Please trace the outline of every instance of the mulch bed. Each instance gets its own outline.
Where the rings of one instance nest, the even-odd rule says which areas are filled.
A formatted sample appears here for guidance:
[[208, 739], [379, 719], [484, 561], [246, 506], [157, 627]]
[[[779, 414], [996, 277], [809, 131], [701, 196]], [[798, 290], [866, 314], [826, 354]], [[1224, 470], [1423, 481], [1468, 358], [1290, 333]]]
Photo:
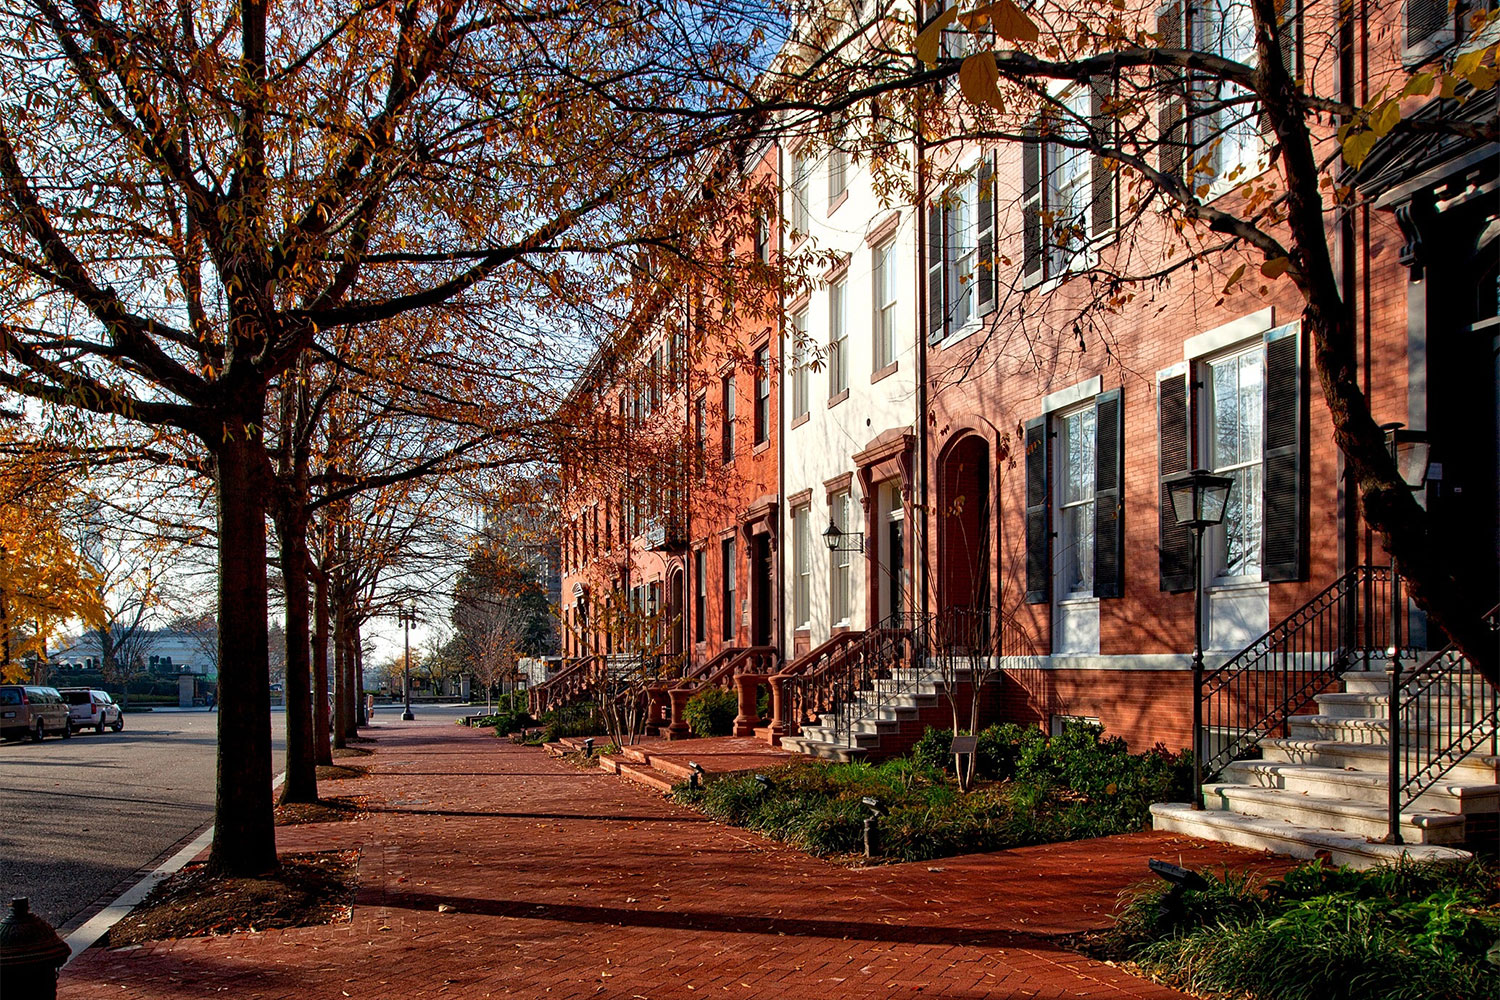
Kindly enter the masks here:
[[259, 877], [233, 877], [210, 874], [205, 863], [190, 864], [155, 887], [145, 900], [110, 930], [105, 942], [111, 949], [157, 940], [337, 923], [350, 919], [357, 883], [358, 850], [282, 854], [278, 871]]
[[286, 803], [277, 805], [275, 811], [275, 826], [286, 826], [313, 823], [350, 821], [368, 816], [366, 796], [334, 796], [321, 798], [317, 803]]
[[373, 750], [356, 747], [345, 747], [332, 749], [332, 757], [337, 758], [364, 757], [373, 755]]
[[332, 765], [319, 765], [316, 769], [316, 777], [321, 780], [341, 780], [363, 777], [368, 774], [367, 768], [346, 765], [336, 764]]

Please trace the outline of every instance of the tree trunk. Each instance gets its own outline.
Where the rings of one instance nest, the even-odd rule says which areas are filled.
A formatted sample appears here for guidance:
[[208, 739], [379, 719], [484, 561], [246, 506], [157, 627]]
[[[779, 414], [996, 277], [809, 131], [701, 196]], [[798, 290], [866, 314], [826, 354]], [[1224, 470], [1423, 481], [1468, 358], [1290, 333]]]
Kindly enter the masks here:
[[266, 544], [267, 487], [264, 456], [258, 441], [248, 440], [243, 424], [260, 421], [251, 417], [237, 426], [227, 425], [224, 440], [215, 446], [216, 486], [218, 510], [219, 701], [215, 825], [208, 863], [211, 871], [235, 875], [260, 875], [277, 868], [272, 796], [272, 765], [268, 660]]
[[316, 764], [332, 765], [328, 667], [329, 615], [326, 571], [318, 570], [314, 577], [314, 613], [312, 663], [314, 685], [313, 708], [314, 730], [314, 759]]
[[332, 712], [333, 718], [333, 748], [338, 749], [345, 748], [350, 735], [345, 707], [347, 702], [346, 644], [347, 619], [341, 599], [334, 607], [334, 678], [335, 694]]
[[279, 520], [278, 529], [281, 553], [280, 561], [285, 591], [285, 625], [286, 655], [284, 688], [286, 725], [285, 776], [280, 801], [284, 803], [310, 803], [318, 800], [310, 691], [310, 652], [308, 553], [305, 520], [292, 514]]

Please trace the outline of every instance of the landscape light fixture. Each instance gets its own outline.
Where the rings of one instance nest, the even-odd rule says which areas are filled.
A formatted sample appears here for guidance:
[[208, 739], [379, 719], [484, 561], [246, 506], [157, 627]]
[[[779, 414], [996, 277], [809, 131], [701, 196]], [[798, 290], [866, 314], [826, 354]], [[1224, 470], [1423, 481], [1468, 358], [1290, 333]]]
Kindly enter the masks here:
[[863, 796], [860, 803], [870, 811], [870, 815], [863, 820], [863, 839], [864, 857], [873, 858], [879, 853], [879, 818], [887, 813], [886, 808], [878, 798], [873, 796]]
[[593, 756], [594, 744], [594, 739], [590, 737], [584, 740], [584, 750], [585, 756], [590, 758]]
[[770, 791], [774, 786], [773, 782], [764, 774], [758, 773], [754, 775], [754, 780], [761, 791], [766, 792]]
[[1203, 891], [1210, 888], [1210, 882], [1197, 873], [1178, 865], [1155, 859], [1148, 859], [1148, 868], [1171, 885], [1171, 889], [1161, 898], [1157, 915], [1162, 918], [1174, 918], [1181, 913], [1182, 906], [1182, 896], [1185, 891]]
[[688, 782], [690, 790], [695, 792], [701, 789], [705, 774], [704, 770], [701, 765], [693, 761], [689, 761], [687, 765], [690, 771]]
[[1204, 670], [1203, 655], [1203, 582], [1202, 559], [1203, 536], [1206, 529], [1222, 523], [1233, 484], [1232, 478], [1215, 475], [1202, 468], [1170, 478], [1166, 483], [1177, 523], [1193, 530], [1194, 634], [1194, 650], [1192, 662], [1193, 695], [1193, 810], [1203, 810], [1202, 791], [1204, 747], [1202, 688]]
[[831, 552], [863, 552], [864, 542], [863, 532], [847, 532], [842, 530], [831, 517], [828, 526], [822, 534], [827, 548]]

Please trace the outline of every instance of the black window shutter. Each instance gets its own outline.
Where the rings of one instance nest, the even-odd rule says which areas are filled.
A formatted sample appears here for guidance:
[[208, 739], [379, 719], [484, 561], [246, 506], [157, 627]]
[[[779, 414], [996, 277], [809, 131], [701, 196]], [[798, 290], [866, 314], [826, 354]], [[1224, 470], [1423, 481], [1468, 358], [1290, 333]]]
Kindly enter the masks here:
[[1096, 430], [1094, 533], [1094, 586], [1095, 596], [1103, 598], [1123, 597], [1123, 441], [1122, 390], [1112, 389], [1099, 395], [1095, 400]]
[[1023, 283], [1035, 282], [1043, 277], [1043, 228], [1042, 221], [1043, 203], [1042, 188], [1043, 166], [1043, 146], [1039, 136], [1039, 129], [1034, 126], [1025, 131], [1026, 139], [1022, 145], [1023, 167], [1023, 256], [1022, 273]]
[[[1180, 175], [1183, 169], [1186, 139], [1185, 116], [1186, 96], [1184, 75], [1177, 69], [1164, 67], [1155, 72], [1161, 87], [1160, 105], [1158, 109], [1158, 170], [1169, 176]], [[1157, 9], [1157, 32], [1160, 37], [1159, 47], [1166, 49], [1179, 49], [1183, 47], [1185, 28], [1182, 2], [1174, 2]]]
[[982, 316], [991, 312], [997, 307], [996, 259], [996, 208], [994, 174], [994, 161], [990, 155], [985, 155], [981, 161], [978, 173], [978, 241], [977, 282], [978, 311]]
[[[1116, 213], [1116, 172], [1106, 163], [1105, 158], [1096, 154], [1091, 157], [1092, 199], [1090, 225], [1090, 236], [1096, 239], [1114, 230]], [[1113, 78], [1103, 77], [1091, 81], [1090, 128], [1099, 141], [1112, 149], [1116, 142], [1116, 120], [1113, 112], [1106, 107], [1113, 96]]]
[[1305, 578], [1307, 523], [1308, 508], [1303, 491], [1307, 478], [1303, 469], [1306, 401], [1303, 387], [1302, 340], [1297, 323], [1270, 330], [1265, 338], [1266, 363], [1265, 402], [1263, 413], [1263, 476], [1262, 579], [1266, 581], [1291, 581]]
[[1026, 556], [1027, 590], [1025, 597], [1026, 603], [1044, 603], [1050, 599], [1051, 553], [1050, 540], [1047, 437], [1045, 416], [1026, 422], [1024, 430], [1026, 484]]
[[927, 215], [928, 334], [930, 342], [940, 341], [946, 333], [946, 305], [944, 293], [945, 253], [944, 211], [941, 204], [935, 202], [929, 206]]
[[1158, 379], [1159, 508], [1159, 546], [1160, 590], [1178, 592], [1193, 589], [1193, 553], [1192, 536], [1189, 529], [1177, 523], [1166, 483], [1169, 478], [1189, 470], [1188, 378], [1185, 372]]

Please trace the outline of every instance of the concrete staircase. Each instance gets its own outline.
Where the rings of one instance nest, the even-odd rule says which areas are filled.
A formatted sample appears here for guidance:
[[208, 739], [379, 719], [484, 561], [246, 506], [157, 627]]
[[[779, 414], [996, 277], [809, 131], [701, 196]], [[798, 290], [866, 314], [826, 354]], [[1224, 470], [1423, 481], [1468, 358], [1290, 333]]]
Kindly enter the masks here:
[[[900, 667], [888, 677], [875, 680], [873, 686], [856, 691], [853, 699], [839, 707], [847, 722], [843, 732], [836, 729], [834, 712], [819, 714], [816, 724], [804, 725], [798, 734], [781, 737], [780, 746], [812, 757], [840, 761], [881, 760], [908, 752], [930, 726], [946, 730], [952, 727], [952, 710], [945, 693], [945, 682], [938, 670]], [[970, 670], [963, 668], [949, 672], [958, 687], [959, 705], [968, 706]]]
[[1306, 858], [1321, 856], [1359, 869], [1396, 860], [1404, 854], [1418, 860], [1468, 857], [1458, 845], [1494, 841], [1500, 834], [1500, 758], [1476, 753], [1464, 759], [1401, 815], [1402, 845], [1380, 843], [1388, 828], [1387, 678], [1383, 672], [1352, 671], [1343, 675], [1343, 691], [1316, 696], [1318, 714], [1293, 716], [1288, 723], [1289, 737], [1260, 740], [1261, 759], [1229, 763], [1216, 782], [1203, 786], [1204, 810], [1195, 810], [1183, 802], [1152, 805], [1154, 828]]

